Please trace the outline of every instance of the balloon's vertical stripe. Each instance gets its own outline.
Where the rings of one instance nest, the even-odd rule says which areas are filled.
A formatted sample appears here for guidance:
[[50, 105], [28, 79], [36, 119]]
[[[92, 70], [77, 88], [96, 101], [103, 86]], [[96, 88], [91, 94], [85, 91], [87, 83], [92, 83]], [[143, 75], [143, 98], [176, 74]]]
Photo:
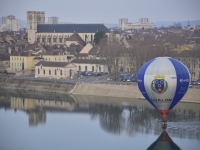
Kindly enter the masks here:
[[145, 72], [147, 68], [155, 59], [153, 59], [149, 61], [143, 65], [140, 69], [138, 73], [138, 86], [142, 94], [149, 102], [149, 104], [150, 102], [152, 106], [153, 105], [157, 110], [157, 107], [153, 104], [148, 95], [145, 88], [144, 81]]
[[177, 85], [175, 94], [172, 102], [170, 106], [169, 105], [169, 109], [171, 109], [180, 101], [187, 91], [189, 86], [190, 79], [188, 69], [180, 62], [172, 58], [169, 58], [169, 59], [174, 66], [176, 71], [177, 79]]

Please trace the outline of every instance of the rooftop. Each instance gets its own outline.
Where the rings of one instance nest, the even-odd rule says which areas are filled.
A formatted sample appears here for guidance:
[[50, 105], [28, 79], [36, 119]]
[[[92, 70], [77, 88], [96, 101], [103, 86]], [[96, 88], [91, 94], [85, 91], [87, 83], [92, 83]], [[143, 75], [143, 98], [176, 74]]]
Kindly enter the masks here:
[[52, 32], [59, 33], [75, 33], [73, 32], [82, 33], [96, 33], [98, 31], [103, 31], [107, 33], [111, 33], [110, 32], [106, 27], [104, 24], [38, 24], [37, 27], [37, 32], [40, 33], [54, 33]]

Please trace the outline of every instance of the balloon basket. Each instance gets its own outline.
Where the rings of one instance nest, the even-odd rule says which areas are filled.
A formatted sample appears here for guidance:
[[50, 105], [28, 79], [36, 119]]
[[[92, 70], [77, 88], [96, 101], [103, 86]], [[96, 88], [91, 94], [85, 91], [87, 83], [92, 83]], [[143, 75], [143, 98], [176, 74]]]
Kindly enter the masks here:
[[161, 124], [163, 129], [166, 129], [167, 127], [167, 122], [166, 118], [163, 118], [162, 124]]

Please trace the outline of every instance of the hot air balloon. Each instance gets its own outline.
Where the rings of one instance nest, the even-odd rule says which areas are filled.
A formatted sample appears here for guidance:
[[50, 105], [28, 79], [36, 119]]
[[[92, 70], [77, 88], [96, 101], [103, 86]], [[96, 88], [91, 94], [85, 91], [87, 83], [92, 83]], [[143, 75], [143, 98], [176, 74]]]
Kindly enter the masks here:
[[148, 100], [150, 104], [156, 108], [159, 111], [163, 118], [165, 120], [168, 114], [173, 107], [180, 101], [187, 91], [189, 86], [190, 80], [190, 74], [187, 68], [184, 64], [177, 60], [170, 57], [158, 57], [149, 61], [143, 65], [140, 69], [138, 73], [138, 85], [139, 89], [144, 97]]
[[155, 142], [151, 144], [149, 148], [146, 150], [164, 150], [162, 149], [167, 150], [181, 150], [172, 140], [169, 136], [167, 132], [165, 131], [163, 131], [159, 137]]

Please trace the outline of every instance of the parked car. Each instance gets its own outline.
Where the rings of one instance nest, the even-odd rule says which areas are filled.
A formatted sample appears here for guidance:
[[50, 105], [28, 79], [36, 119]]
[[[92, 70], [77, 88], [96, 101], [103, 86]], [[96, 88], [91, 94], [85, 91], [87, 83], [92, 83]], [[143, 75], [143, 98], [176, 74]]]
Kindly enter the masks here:
[[131, 75], [127, 75], [126, 77], [126, 81], [129, 82], [131, 81]]
[[87, 76], [93, 76], [94, 75], [93, 72], [87, 72]]
[[125, 82], [127, 81], [127, 76], [124, 76], [122, 81]]
[[193, 86], [194, 85], [197, 85], [198, 83], [197, 79], [196, 81], [192, 81]]
[[101, 72], [93, 72], [93, 75], [96, 76], [102, 76], [104, 74]]
[[137, 82], [137, 76], [135, 75], [133, 75], [131, 79], [132, 82]]
[[118, 80], [121, 81], [123, 81], [123, 78], [126, 76], [122, 74], [120, 75]]

